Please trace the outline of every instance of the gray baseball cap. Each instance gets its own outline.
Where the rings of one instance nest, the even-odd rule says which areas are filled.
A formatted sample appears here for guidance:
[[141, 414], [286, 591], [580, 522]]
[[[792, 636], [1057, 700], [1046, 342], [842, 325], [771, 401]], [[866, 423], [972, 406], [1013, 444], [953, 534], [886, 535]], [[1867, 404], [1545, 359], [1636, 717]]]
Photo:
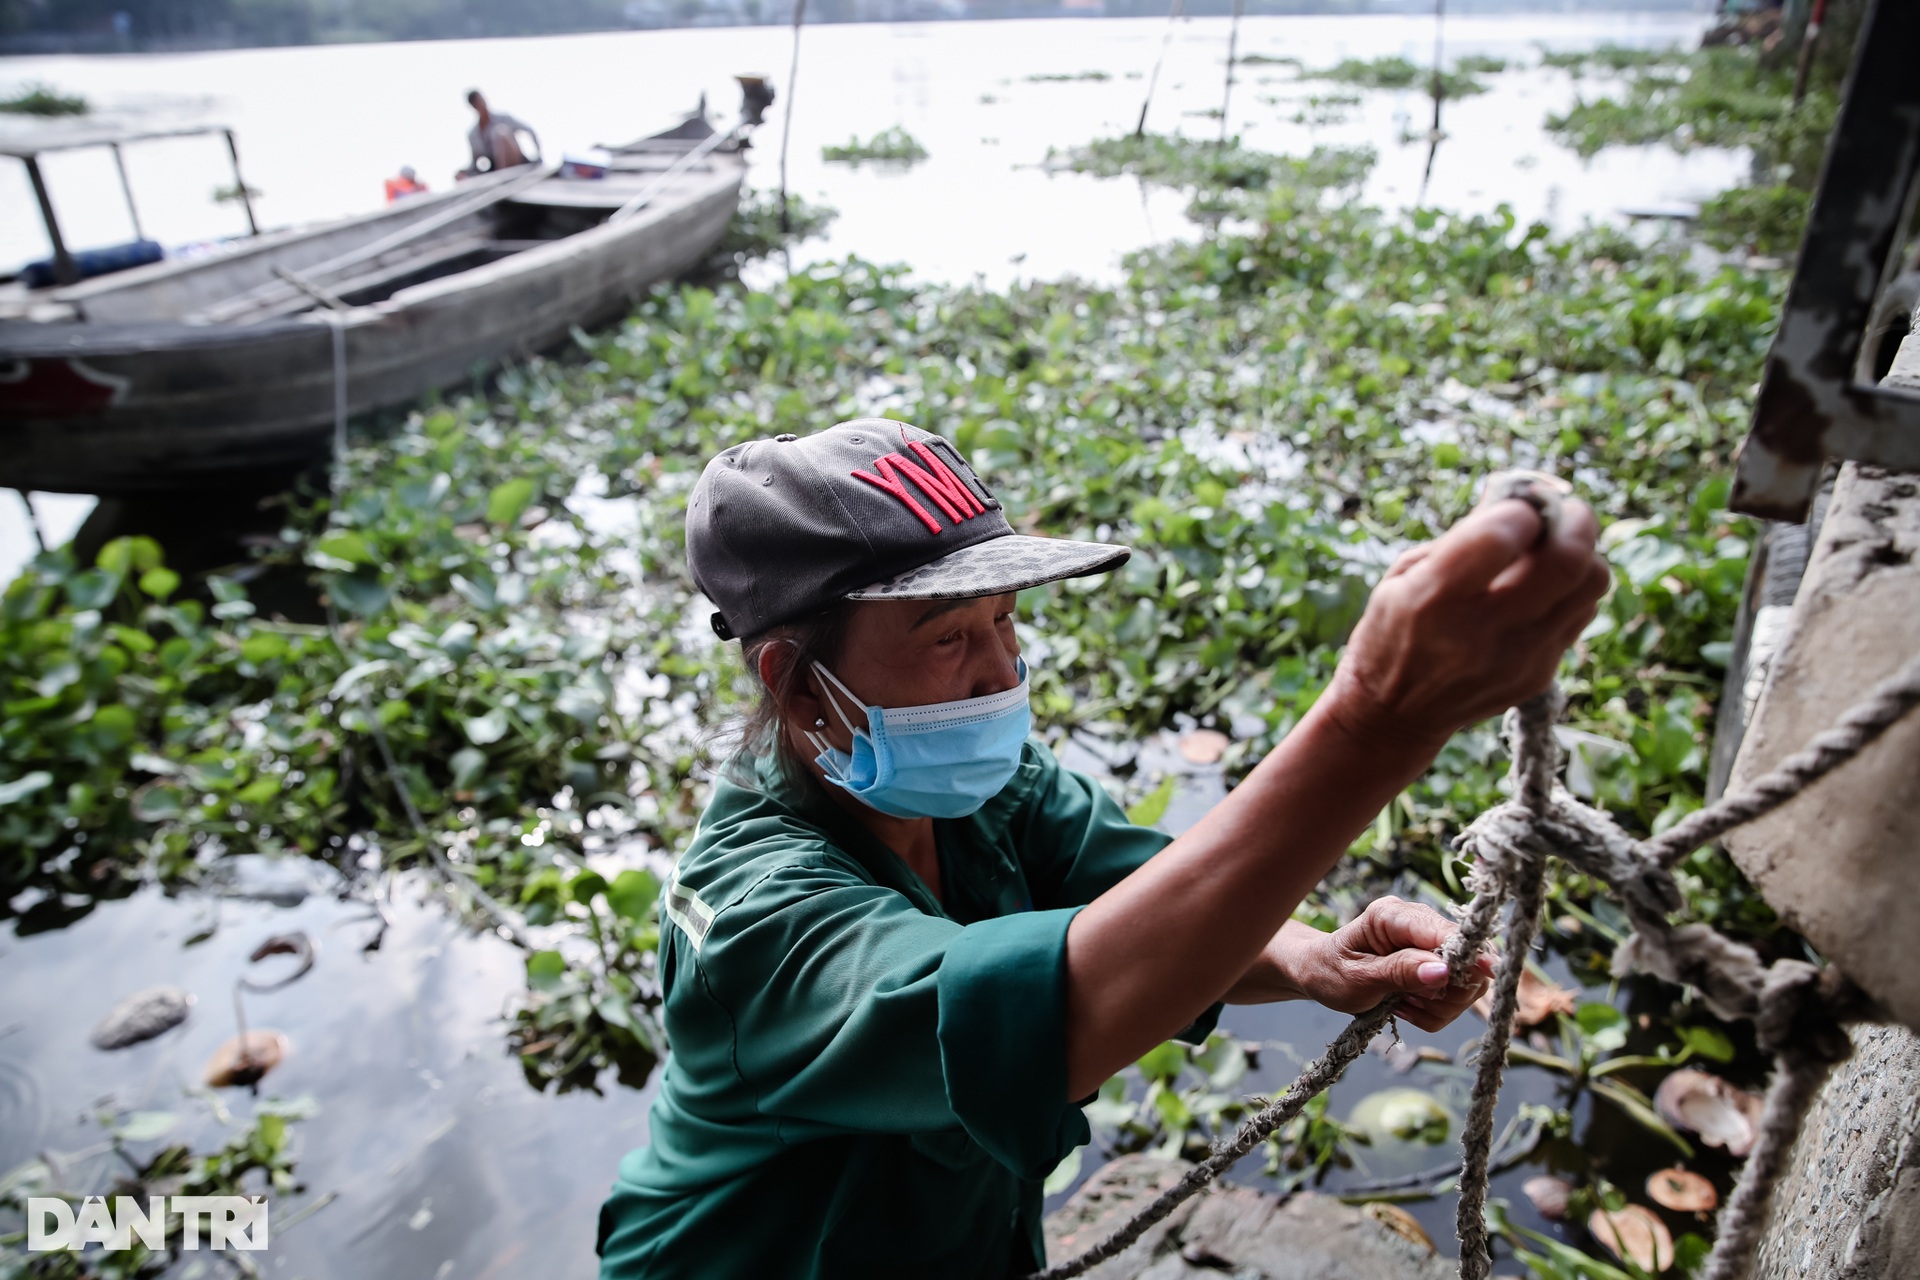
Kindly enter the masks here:
[[697, 586], [717, 607], [713, 627], [723, 639], [749, 637], [825, 608], [839, 600], [946, 599], [987, 596], [1114, 569], [1131, 555], [1125, 546], [1016, 534], [999, 503], [949, 441], [907, 424], [866, 417], [803, 438], [789, 434], [733, 446], [709, 461], [690, 496], [687, 513], [688, 563]]

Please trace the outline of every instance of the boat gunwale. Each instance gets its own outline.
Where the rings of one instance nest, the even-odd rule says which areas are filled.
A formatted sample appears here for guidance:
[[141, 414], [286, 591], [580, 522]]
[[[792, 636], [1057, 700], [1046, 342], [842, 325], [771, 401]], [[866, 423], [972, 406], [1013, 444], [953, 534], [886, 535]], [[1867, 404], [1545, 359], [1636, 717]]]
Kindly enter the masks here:
[[333, 314], [343, 314], [348, 332], [404, 318], [412, 311], [439, 302], [449, 295], [497, 287], [581, 252], [605, 252], [622, 240], [639, 237], [679, 209], [705, 202], [730, 185], [737, 189], [745, 180], [746, 167], [743, 161], [733, 173], [716, 175], [619, 223], [604, 221], [575, 233], [528, 247], [486, 263], [401, 289], [386, 298], [330, 314], [323, 307], [249, 323], [195, 323], [178, 320], [44, 322], [24, 319], [0, 321], [0, 359], [145, 355], [164, 350], [251, 344], [279, 339], [292, 332], [331, 327]]
[[[329, 234], [358, 223], [372, 228], [385, 221], [412, 220], [462, 196], [472, 194], [474, 188], [466, 184], [443, 192], [436, 192], [361, 213], [267, 231], [255, 236], [237, 237], [220, 243], [233, 246], [218, 252], [167, 259], [46, 291], [35, 300], [84, 308], [88, 302], [132, 288], [240, 262]], [[486, 175], [481, 181], [498, 182], [494, 175]], [[82, 319], [77, 323], [95, 323]]]

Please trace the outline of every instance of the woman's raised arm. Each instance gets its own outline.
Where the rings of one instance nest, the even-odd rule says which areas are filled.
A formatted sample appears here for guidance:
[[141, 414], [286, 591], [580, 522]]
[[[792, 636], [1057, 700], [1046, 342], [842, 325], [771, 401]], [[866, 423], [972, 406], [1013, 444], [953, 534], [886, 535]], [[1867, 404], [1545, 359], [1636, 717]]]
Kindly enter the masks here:
[[1327, 690], [1295, 729], [1204, 820], [1078, 914], [1067, 933], [1067, 1057], [1069, 1097], [1081, 1097], [1226, 994], [1256, 965], [1294, 910], [1386, 803], [1425, 770], [1452, 733], [1546, 689], [1563, 655], [1590, 619], [1609, 582], [1608, 568], [1594, 550], [1598, 524], [1584, 504], [1568, 502], [1552, 535], [1542, 541], [1542, 518], [1524, 501], [1508, 500], [1481, 507], [1440, 538], [1401, 556], [1374, 593]]

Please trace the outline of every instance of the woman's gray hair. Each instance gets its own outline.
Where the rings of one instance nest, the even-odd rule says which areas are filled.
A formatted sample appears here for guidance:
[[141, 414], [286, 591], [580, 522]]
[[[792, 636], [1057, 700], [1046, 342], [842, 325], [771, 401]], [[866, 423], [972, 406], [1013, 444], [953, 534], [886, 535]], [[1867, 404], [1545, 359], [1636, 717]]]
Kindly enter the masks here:
[[[772, 628], [743, 640], [742, 659], [757, 688], [755, 699], [739, 727], [737, 744], [727, 765], [737, 780], [751, 780], [751, 761], [771, 754], [791, 779], [812, 779], [807, 767], [810, 759], [795, 748], [785, 707], [803, 686], [804, 677], [815, 661], [831, 669], [840, 661], [848, 623], [859, 602], [843, 600], [816, 614]], [[761, 656], [774, 644], [790, 649], [779, 662], [772, 686], [761, 678]]]

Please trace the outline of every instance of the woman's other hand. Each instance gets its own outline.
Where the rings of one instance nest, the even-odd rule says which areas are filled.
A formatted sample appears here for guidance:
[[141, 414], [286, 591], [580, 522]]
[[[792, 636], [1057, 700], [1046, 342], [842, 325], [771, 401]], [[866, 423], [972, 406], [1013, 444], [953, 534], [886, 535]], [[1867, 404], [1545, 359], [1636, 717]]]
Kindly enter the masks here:
[[1598, 523], [1585, 503], [1567, 500], [1554, 527], [1543, 530], [1543, 518], [1525, 501], [1511, 498], [1481, 506], [1436, 540], [1405, 552], [1374, 591], [1346, 649], [1328, 695], [1328, 711], [1347, 733], [1374, 747], [1430, 746], [1434, 751], [1457, 729], [1503, 711], [1548, 688], [1563, 655], [1591, 619], [1611, 580], [1606, 561], [1595, 551]]
[[1298, 995], [1344, 1013], [1361, 1013], [1395, 993], [1407, 996], [1397, 1015], [1423, 1031], [1436, 1031], [1448, 1025], [1485, 992], [1496, 965], [1491, 954], [1477, 956], [1475, 980], [1463, 986], [1449, 987], [1440, 949], [1458, 928], [1433, 908], [1388, 896], [1372, 902], [1359, 917], [1330, 934], [1299, 925], [1289, 926], [1276, 937], [1273, 960]]

